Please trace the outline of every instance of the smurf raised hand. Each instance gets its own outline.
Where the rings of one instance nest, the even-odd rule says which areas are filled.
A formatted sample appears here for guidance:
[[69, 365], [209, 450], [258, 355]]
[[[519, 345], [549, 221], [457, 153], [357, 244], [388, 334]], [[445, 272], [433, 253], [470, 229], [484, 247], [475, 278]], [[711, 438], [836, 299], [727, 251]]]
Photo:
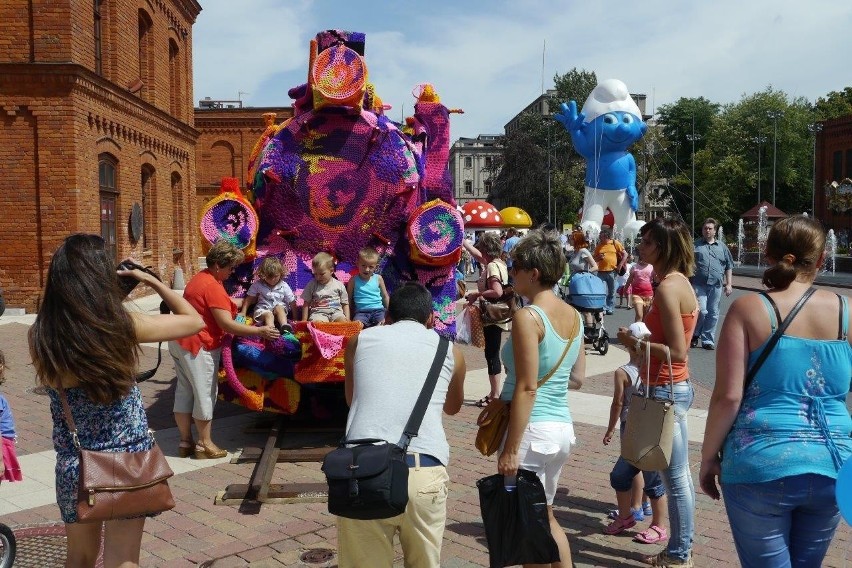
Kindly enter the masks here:
[[574, 147], [587, 161], [582, 227], [593, 236], [598, 235], [607, 207], [612, 211], [616, 225], [623, 228], [625, 238], [634, 238], [643, 223], [636, 220], [635, 212], [638, 208], [638, 193], [636, 187], [636, 165], [634, 157], [626, 150], [644, 135], [647, 129], [640, 111], [623, 82], [616, 79], [609, 79], [601, 82], [595, 87], [578, 114], [576, 101], [561, 104], [560, 111], [553, 116], [564, 126], [571, 136]]

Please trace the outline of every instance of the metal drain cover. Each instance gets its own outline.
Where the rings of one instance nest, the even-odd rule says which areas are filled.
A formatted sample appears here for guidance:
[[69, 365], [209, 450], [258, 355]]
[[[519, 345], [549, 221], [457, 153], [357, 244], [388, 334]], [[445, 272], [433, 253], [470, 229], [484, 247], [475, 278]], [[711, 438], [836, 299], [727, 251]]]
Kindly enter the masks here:
[[328, 562], [334, 558], [335, 554], [333, 550], [321, 548], [322, 549], [312, 549], [305, 552], [300, 556], [300, 561], [310, 564], [320, 564]]

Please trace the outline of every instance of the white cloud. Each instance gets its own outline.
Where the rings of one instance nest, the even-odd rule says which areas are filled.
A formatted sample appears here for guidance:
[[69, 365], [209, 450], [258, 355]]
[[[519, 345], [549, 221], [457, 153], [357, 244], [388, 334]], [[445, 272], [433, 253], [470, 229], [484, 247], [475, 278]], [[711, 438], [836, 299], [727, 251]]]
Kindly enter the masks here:
[[233, 98], [239, 90], [252, 93], [243, 99], [254, 106], [290, 104], [285, 91], [306, 80], [309, 41], [319, 30], [334, 27], [367, 33], [366, 59], [371, 79], [384, 100], [393, 105], [392, 117], [412, 109], [411, 87], [420, 82], [433, 82], [447, 107], [462, 107], [467, 114], [453, 117], [453, 137], [502, 132], [503, 125], [541, 92], [543, 41], [548, 42], [543, 85], [551, 88], [554, 72], [564, 73], [574, 67], [596, 72], [599, 79], [614, 77], [623, 80], [632, 91], [648, 94], [649, 110], [682, 97], [704, 96], [718, 103], [736, 102], [742, 94], [761, 91], [768, 85], [811, 100], [848, 85], [846, 66], [848, 29], [852, 29], [852, 5], [843, 1], [729, 0], [701, 3], [654, 0], [638, 3], [619, 0], [603, 3], [554, 3], [541, 0], [433, 0], [427, 3], [373, 1], [366, 10], [361, 4], [296, 0], [206, 1], [194, 31], [196, 97]]

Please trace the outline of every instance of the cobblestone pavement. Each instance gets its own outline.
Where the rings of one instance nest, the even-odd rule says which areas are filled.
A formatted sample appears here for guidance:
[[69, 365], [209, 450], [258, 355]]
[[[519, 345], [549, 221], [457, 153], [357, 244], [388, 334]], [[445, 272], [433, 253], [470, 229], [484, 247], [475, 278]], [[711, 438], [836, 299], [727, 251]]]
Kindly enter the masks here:
[[[186, 462], [187, 467], [173, 478], [171, 485], [178, 506], [146, 522], [142, 548], [142, 566], [211, 567], [336, 566], [336, 529], [324, 503], [216, 505], [213, 499], [230, 484], [247, 482], [255, 465], [220, 461], [211, 465], [175, 458], [178, 464]], [[630, 536], [646, 527], [647, 521], [622, 535], [608, 537], [601, 532], [606, 523], [605, 512], [614, 504], [614, 495], [609, 485], [609, 472], [617, 456], [617, 445], [603, 446], [601, 442], [605, 428], [593, 423], [575, 423], [578, 442], [562, 476], [562, 484], [554, 504], [557, 517], [568, 536], [575, 566], [640, 566], [639, 557], [659, 551], [662, 546], [634, 543]], [[488, 566], [488, 559], [475, 484], [478, 479], [496, 472], [495, 458], [484, 458], [473, 448], [477, 408], [467, 404], [457, 416], [444, 418], [452, 449], [449, 471], [451, 480], [442, 567]], [[35, 382], [26, 347], [26, 325], [13, 323], [0, 326], [0, 342], [11, 368], [3, 390], [15, 413], [19, 434], [19, 455], [51, 453], [51, 422], [46, 396], [34, 391]], [[20, 566], [62, 566], [61, 534], [39, 544], [23, 528], [54, 525], [60, 519], [56, 505], [45, 501], [39, 506], [27, 506], [24, 497], [15, 495], [15, 484], [5, 483], [0, 486], [0, 499], [20, 497], [18, 510], [0, 509], [0, 520], [20, 532]], [[698, 493], [694, 553], [696, 567], [737, 565], [723, 504]], [[162, 436], [173, 428], [171, 412], [174, 376], [170, 358], [166, 357], [157, 375], [141, 386], [152, 425]], [[251, 414], [242, 408], [219, 402], [215, 418], [223, 424], [235, 424], [225, 447], [233, 452], [242, 447], [262, 445], [264, 434], [244, 428]], [[320, 482], [324, 479], [316, 462], [278, 463], [272, 483]], [[842, 523], [823, 566], [841, 567], [850, 565], [852, 534], [848, 525]], [[587, 378], [582, 392], [607, 398], [611, 393], [611, 372]], [[464, 346], [469, 369], [478, 371], [485, 367], [482, 351]], [[698, 385], [694, 409], [706, 409], [710, 392]], [[153, 363], [157, 351], [145, 347], [141, 368]], [[699, 443], [690, 443], [693, 473], [696, 477]], [[608, 356], [616, 356], [620, 348], [613, 345]]]

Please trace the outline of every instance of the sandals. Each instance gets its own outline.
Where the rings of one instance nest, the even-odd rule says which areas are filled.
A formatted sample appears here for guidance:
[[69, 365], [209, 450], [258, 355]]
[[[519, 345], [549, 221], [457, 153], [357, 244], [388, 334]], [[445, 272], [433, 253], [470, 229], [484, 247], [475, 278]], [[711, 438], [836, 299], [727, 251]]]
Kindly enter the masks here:
[[194, 455], [195, 447], [196, 443], [192, 440], [186, 441], [180, 440], [178, 447], [178, 453], [179, 457], [184, 458], [190, 457]]
[[636, 522], [632, 514], [627, 519], [618, 517], [603, 529], [603, 533], [609, 535], [617, 535], [635, 526]]
[[651, 544], [659, 543], [668, 540], [668, 535], [665, 528], [655, 525], [651, 525], [650, 527], [634, 536], [633, 540], [640, 543]]
[[491, 401], [493, 399], [488, 394], [480, 399], [476, 402], [475, 401], [475, 406], [482, 408], [486, 407]]

